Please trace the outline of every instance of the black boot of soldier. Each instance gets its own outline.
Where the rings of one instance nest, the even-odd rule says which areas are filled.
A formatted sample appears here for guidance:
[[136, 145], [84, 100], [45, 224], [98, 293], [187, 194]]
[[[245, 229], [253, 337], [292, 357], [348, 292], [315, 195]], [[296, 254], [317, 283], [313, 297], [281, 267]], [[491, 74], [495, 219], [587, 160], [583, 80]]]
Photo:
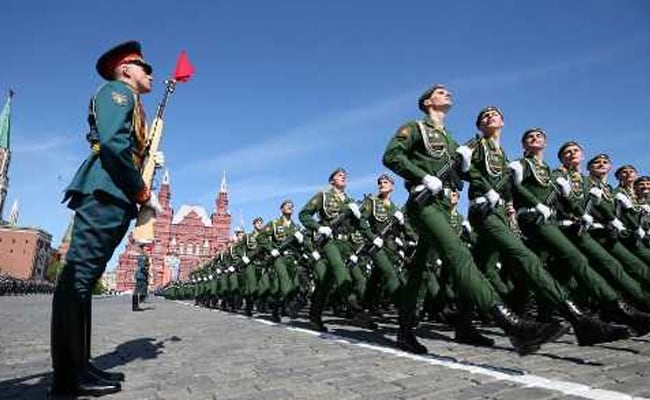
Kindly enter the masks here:
[[281, 316], [280, 314], [283, 307], [284, 302], [278, 299], [277, 298], [273, 303], [272, 307], [271, 318], [272, 321], [277, 323], [281, 323]]
[[492, 347], [495, 341], [481, 334], [472, 323], [472, 308], [461, 310], [459, 314], [455, 319], [454, 323], [455, 329], [455, 339], [458, 343], [462, 343], [471, 345], [487, 347]]
[[253, 315], [253, 311], [254, 303], [252, 296], [247, 296], [245, 300], [245, 308], [244, 312], [246, 316], [250, 316], [249, 317]]
[[349, 306], [352, 312], [353, 320], [358, 323], [362, 327], [368, 329], [374, 330], [378, 328], [378, 325], [374, 322], [372, 318], [359, 304], [356, 295], [351, 295], [348, 299]]
[[650, 314], [642, 312], [638, 310], [629, 304], [622, 300], [617, 300], [612, 302], [604, 304], [601, 309], [600, 315], [603, 320], [626, 325], [631, 329], [634, 336], [642, 336], [650, 332]]
[[399, 329], [397, 335], [397, 347], [404, 351], [416, 354], [425, 354], [429, 351], [425, 346], [419, 343], [413, 331], [415, 323], [414, 322], [415, 317], [412, 311], [406, 312], [400, 311], [399, 320]]
[[627, 327], [611, 325], [585, 313], [581, 310], [571, 301], [566, 301], [563, 305], [563, 316], [572, 324], [575, 336], [576, 336], [579, 346], [587, 346], [599, 343], [610, 342], [628, 338], [629, 334]]
[[310, 323], [314, 330], [321, 332], [328, 332], [328, 328], [324, 324], [322, 320], [322, 308], [314, 303], [311, 304], [309, 315], [309, 319]]
[[555, 340], [567, 332], [568, 327], [559, 323], [541, 323], [521, 318], [503, 304], [497, 304], [490, 311], [493, 318], [497, 325], [502, 328], [509, 338], [513, 346], [519, 355], [523, 356], [535, 352], [540, 348], [542, 344]]

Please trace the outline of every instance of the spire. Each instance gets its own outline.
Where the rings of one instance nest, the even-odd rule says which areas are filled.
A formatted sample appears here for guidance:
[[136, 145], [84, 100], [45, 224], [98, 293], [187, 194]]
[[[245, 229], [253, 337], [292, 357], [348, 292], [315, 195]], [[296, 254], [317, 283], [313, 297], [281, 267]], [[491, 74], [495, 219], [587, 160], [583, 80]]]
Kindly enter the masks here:
[[11, 120], [11, 100], [14, 94], [14, 92], [10, 89], [9, 89], [6, 102], [0, 114], [0, 148], [9, 149], [10, 142]]
[[223, 193], [227, 193], [226, 175], [226, 173], [224, 169], [223, 174], [220, 187], [220, 192]]
[[19, 204], [17, 199], [15, 199], [12, 205], [8, 220], [9, 225], [14, 226], [16, 226], [18, 221], [19, 213]]
[[162, 180], [162, 185], [169, 185], [170, 183], [170, 178], [169, 171], [166, 167], [165, 170]]
[[65, 232], [61, 240], [61, 243], [69, 243], [71, 240], [72, 234], [72, 230], [74, 219], [74, 212], [73, 212], [70, 219]]

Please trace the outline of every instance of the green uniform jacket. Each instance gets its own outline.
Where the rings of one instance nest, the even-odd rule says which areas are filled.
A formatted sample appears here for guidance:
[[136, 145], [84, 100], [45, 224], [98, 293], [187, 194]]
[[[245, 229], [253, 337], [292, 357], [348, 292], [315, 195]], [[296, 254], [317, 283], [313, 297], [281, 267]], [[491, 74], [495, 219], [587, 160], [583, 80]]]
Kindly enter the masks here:
[[[502, 179], [503, 174], [507, 172], [507, 158], [501, 147], [489, 139], [481, 138], [472, 155], [472, 161], [469, 173], [469, 177], [470, 187], [468, 193], [469, 200], [473, 200], [478, 197], [482, 196], [491, 189], [495, 189], [496, 184]], [[499, 188], [497, 191], [503, 200], [507, 202], [511, 200], [511, 191], [506, 187]]]
[[136, 140], [134, 134], [133, 114], [137, 99], [137, 95], [124, 83], [119, 81], [110, 81], [102, 86], [95, 96], [96, 121], [99, 143], [99, 151], [92, 151], [79, 168], [70, 184], [66, 189], [64, 201], [76, 195], [87, 195], [101, 192], [135, 208], [133, 197], [144, 188], [144, 183], [134, 157], [137, 153]]
[[[411, 121], [399, 128], [397, 132], [388, 145], [383, 156], [383, 162], [386, 167], [405, 179], [405, 183], [407, 190], [421, 183], [424, 176], [429, 175], [437, 175], [438, 171], [454, 156], [458, 145], [449, 132], [444, 128], [438, 127], [427, 117], [422, 121]], [[443, 182], [446, 188], [451, 186], [449, 182]], [[420, 122], [424, 128], [423, 133], [419, 126]]]

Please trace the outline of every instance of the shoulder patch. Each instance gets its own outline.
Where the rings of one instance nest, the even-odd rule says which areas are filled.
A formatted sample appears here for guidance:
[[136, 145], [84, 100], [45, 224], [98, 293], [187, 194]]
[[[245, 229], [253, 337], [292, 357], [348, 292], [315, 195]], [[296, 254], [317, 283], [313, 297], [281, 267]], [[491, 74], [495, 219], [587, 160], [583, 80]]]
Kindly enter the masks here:
[[411, 131], [410, 127], [406, 126], [404, 126], [398, 130], [396, 137], [399, 138], [405, 139], [409, 137], [411, 133]]
[[125, 106], [127, 104], [128, 100], [126, 95], [113, 91], [111, 94], [112, 101], [116, 104], [121, 106]]

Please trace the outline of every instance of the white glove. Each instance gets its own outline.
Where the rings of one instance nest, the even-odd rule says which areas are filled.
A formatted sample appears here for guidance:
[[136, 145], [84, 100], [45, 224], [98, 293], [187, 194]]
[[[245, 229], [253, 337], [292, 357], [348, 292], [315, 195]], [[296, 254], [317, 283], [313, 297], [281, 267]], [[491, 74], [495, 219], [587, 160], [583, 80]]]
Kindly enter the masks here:
[[403, 259], [405, 258], [405, 254], [403, 250], [399, 250], [398, 252], [399, 256]]
[[494, 189], [490, 189], [487, 193], [483, 194], [488, 201], [491, 207], [492, 208], [496, 207], [501, 197], [500, 196]]
[[351, 202], [347, 204], [348, 207], [356, 218], [359, 219], [361, 218], [361, 213], [358, 204], [355, 203], [355, 202]]
[[592, 227], [594, 222], [594, 218], [589, 214], [583, 214], [580, 219], [582, 225], [588, 230]]
[[629, 198], [628, 196], [621, 192], [619, 192], [615, 195], [615, 199], [620, 202], [624, 209], [629, 209], [633, 207], [633, 203], [632, 202]]
[[642, 239], [646, 236], [646, 233], [644, 229], [640, 227], [639, 227], [636, 232], [637, 237], [641, 240]]
[[497, 261], [495, 264], [496, 269], [500, 270], [502, 267], [502, 266], [501, 262]]
[[568, 198], [570, 194], [572, 189], [571, 185], [566, 178], [562, 177], [558, 177], [555, 181], [559, 187], [562, 195], [563, 197]]
[[231, 265], [228, 269], [228, 271], [232, 273], [233, 272], [235, 272], [235, 268], [232, 266]]
[[143, 204], [141, 205], [144, 207], [150, 208], [151, 209], [157, 214], [163, 213], [163, 209], [161, 205], [155, 192], [151, 191], [149, 200]]
[[470, 222], [466, 219], [464, 220], [463, 220], [462, 224], [461, 224], [464, 229], [466, 229], [467, 232], [471, 234], [472, 232], [472, 228]]
[[650, 214], [650, 205], [646, 204], [642, 204], [640, 207], [640, 208], [644, 213], [649, 214]]
[[617, 218], [616, 218], [610, 222], [610, 225], [616, 229], [619, 233], [625, 230], [626, 229], [623, 223]]
[[164, 167], [165, 163], [165, 159], [164, 154], [162, 151], [158, 151], [154, 153], [153, 154], [153, 158], [155, 166], [155, 167], [159, 168]]
[[272, 257], [276, 258], [280, 256], [280, 254], [278, 250], [274, 248], [275, 249], [272, 249], [270, 253]]
[[441, 190], [442, 190], [442, 183], [439, 178], [436, 177], [431, 175], [425, 175], [422, 179], [422, 183], [431, 193], [436, 194]]
[[438, 259], [435, 260], [435, 265], [438, 266], [442, 266], [443, 264], [442, 260], [438, 258]]
[[542, 203], [538, 203], [535, 207], [535, 209], [538, 213], [542, 215], [544, 222], [545, 222], [550, 218], [551, 214], [551, 210], [549, 207]]
[[311, 254], [315, 261], [319, 261], [321, 258], [321, 257], [318, 251], [313, 251]]
[[332, 235], [332, 230], [330, 227], [326, 226], [322, 226], [318, 228], [318, 233], [327, 237], [331, 237]]
[[410, 247], [414, 247], [418, 244], [414, 241], [408, 241], [407, 244]]
[[244, 264], [248, 265], [250, 263], [250, 259], [246, 256], [245, 255], [241, 257], [243, 258], [241, 258], [244, 263]]
[[402, 241], [402, 240], [398, 237], [394, 239], [395, 243], [400, 247], [403, 247], [404, 245]]
[[298, 243], [302, 244], [304, 240], [304, 236], [303, 235], [300, 231], [296, 231], [293, 236], [295, 237], [298, 242]]
[[216, 268], [216, 272], [218, 275], [222, 273], [222, 270], [218, 268], [217, 270]]
[[396, 210], [394, 214], [392, 215], [396, 218], [400, 225], [403, 225], [404, 223], [404, 216], [403, 214], [400, 210]]
[[213, 280], [214, 278], [212, 274], [210, 275], [209, 276], [209, 280]]
[[367, 265], [366, 263], [366, 270], [369, 274], [372, 270], [372, 264], [368, 263]]
[[374, 246], [378, 247], [376, 248], [381, 248], [383, 246], [384, 242], [382, 238], [380, 237], [375, 237], [372, 242]]
[[471, 165], [471, 161], [473, 150], [467, 146], [463, 145], [461, 146], [460, 146], [456, 149], [456, 153], [460, 155], [462, 158], [462, 163], [461, 167], [463, 173], [469, 171]]
[[514, 175], [514, 181], [516, 185], [520, 185], [523, 180], [523, 168], [522, 164], [518, 161], [513, 161], [508, 164], [508, 168], [512, 170]]
[[595, 199], [595, 203], [597, 206], [600, 202], [601, 201], [603, 192], [602, 189], [596, 187], [592, 187], [589, 191], [589, 194]]
[[356, 255], [352, 254], [349, 258], [354, 264], [357, 264], [358, 260], [358, 257]]

